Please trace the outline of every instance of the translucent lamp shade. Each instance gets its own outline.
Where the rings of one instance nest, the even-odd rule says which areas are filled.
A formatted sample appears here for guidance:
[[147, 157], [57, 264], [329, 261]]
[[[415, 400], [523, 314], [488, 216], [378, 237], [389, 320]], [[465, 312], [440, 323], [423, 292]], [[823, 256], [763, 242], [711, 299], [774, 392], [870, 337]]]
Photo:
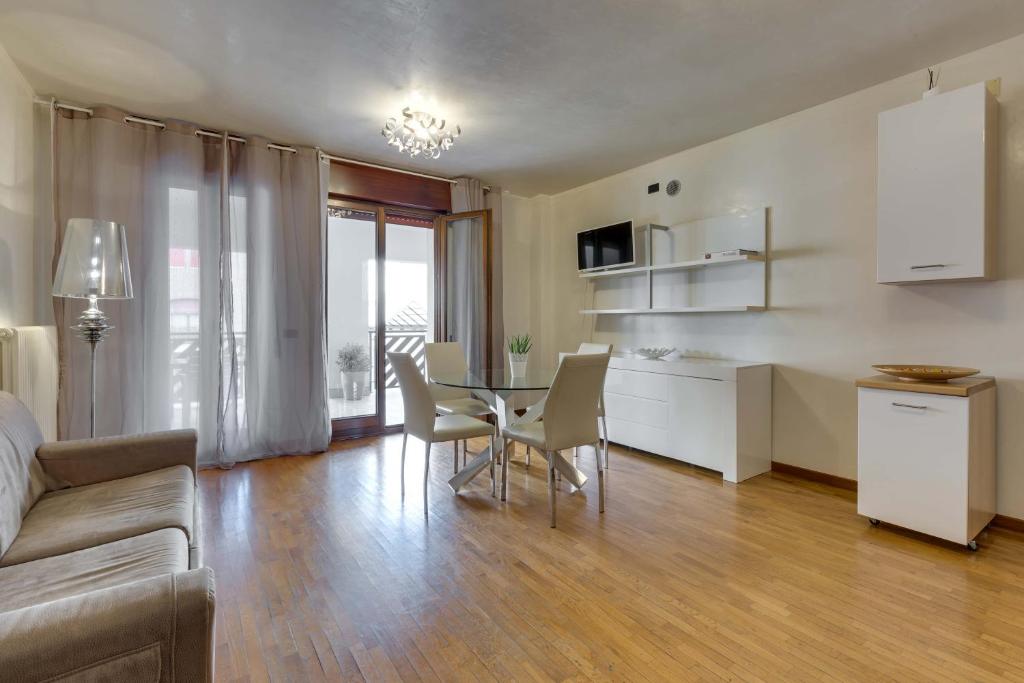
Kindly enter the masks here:
[[67, 223], [52, 292], [53, 296], [79, 298], [129, 299], [133, 296], [124, 226], [115, 222], [94, 219], [72, 218]]

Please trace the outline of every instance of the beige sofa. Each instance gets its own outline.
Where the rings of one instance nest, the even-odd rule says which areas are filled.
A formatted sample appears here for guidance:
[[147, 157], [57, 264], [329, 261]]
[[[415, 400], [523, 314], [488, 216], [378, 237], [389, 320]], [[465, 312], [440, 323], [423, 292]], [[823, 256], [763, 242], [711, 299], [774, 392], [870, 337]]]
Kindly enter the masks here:
[[196, 434], [190, 430], [43, 444], [39, 428], [26, 407], [9, 394], [0, 391], [0, 678], [4, 681], [81, 680], [212, 681], [214, 646], [214, 596], [212, 571], [201, 564], [196, 478]]

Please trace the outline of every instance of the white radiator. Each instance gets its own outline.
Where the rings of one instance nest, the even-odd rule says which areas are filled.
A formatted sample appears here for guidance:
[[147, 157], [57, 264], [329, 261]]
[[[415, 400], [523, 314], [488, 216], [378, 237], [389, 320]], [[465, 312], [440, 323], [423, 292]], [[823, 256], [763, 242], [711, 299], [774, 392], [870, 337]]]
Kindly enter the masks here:
[[9, 392], [27, 405], [39, 423], [44, 439], [48, 441], [56, 441], [56, 417], [58, 370], [57, 363], [57, 339], [55, 326], [24, 326], [26, 327], [0, 328], [0, 390]]

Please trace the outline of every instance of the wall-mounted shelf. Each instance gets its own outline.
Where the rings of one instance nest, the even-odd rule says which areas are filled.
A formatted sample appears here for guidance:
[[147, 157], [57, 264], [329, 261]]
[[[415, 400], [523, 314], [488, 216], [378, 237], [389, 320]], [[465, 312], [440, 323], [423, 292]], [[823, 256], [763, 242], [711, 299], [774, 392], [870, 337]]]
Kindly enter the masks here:
[[[638, 228], [637, 241], [643, 240], [640, 265], [580, 274], [580, 278], [587, 283], [587, 299], [580, 313], [585, 315], [675, 314], [765, 311], [767, 307], [768, 239], [768, 207], [744, 213], [736, 213], [668, 226], [651, 224]], [[739, 249], [753, 252], [705, 259], [704, 254], [726, 252]]]
[[765, 257], [760, 254], [721, 257], [709, 259], [698, 259], [658, 265], [632, 267], [581, 274], [581, 278], [599, 278], [651, 272], [664, 272], [725, 265], [754, 261], [763, 262]]
[[757, 312], [766, 310], [764, 306], [741, 305], [739, 306], [707, 306], [683, 307], [637, 308], [611, 309], [585, 309], [578, 311], [582, 314], [587, 315], [616, 314], [662, 314], [669, 313], [673, 314], [684, 313], [705, 313], [728, 312]]

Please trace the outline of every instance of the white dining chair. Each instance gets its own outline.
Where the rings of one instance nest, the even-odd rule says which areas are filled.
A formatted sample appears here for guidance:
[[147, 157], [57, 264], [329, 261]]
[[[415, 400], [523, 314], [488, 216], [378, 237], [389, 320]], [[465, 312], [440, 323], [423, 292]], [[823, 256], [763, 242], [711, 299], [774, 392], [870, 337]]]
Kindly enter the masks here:
[[[608, 434], [603, 395], [603, 387], [598, 404], [599, 436], [599, 441], [602, 445], [605, 469], [609, 469]], [[584, 342], [580, 344], [576, 353], [585, 355], [590, 354], [611, 354], [613, 346], [610, 344], [601, 344]], [[530, 460], [530, 447], [527, 445], [526, 454], [526, 464], [529, 468]], [[559, 358], [563, 357], [568, 354], [562, 354]]]
[[[429, 385], [430, 392], [435, 401], [437, 413], [441, 415], [465, 415], [473, 417], [487, 416], [491, 415], [491, 410], [485, 402], [473, 397], [469, 390], [460, 388], [441, 385], [431, 381]], [[465, 374], [468, 370], [465, 354], [460, 343], [456, 342], [425, 343], [425, 354], [427, 377], [431, 379], [436, 376]], [[466, 443], [463, 442], [462, 457], [464, 465], [467, 456]], [[456, 456], [455, 469], [458, 470], [458, 460]]]
[[[602, 391], [610, 355], [606, 354], [567, 355], [562, 358], [546, 398], [543, 421], [519, 424], [508, 427], [502, 431], [503, 444], [507, 450], [510, 442], [520, 442], [543, 453], [547, 461], [548, 492], [551, 528], [556, 527], [555, 454], [561, 451], [585, 445], [594, 447], [598, 481], [599, 511], [603, 513], [605, 506], [605, 483], [599, 439], [597, 413], [598, 399]], [[504, 458], [502, 464], [502, 499], [507, 498], [508, 458]]]
[[[411, 436], [425, 442], [423, 491], [425, 515], [427, 511], [430, 450], [432, 444], [450, 441], [456, 442], [477, 437], [486, 437], [490, 438], [491, 452], [494, 453], [494, 427], [488, 423], [466, 415], [436, 415], [437, 408], [426, 381], [417, 367], [411, 354], [388, 352], [388, 359], [398, 379], [404, 408], [404, 420], [401, 465], [401, 487], [403, 498], [405, 491], [405, 460], [408, 437]], [[491, 467], [492, 497], [496, 492], [495, 465], [492, 457]], [[456, 444], [452, 455], [457, 459], [457, 445]]]
[[[604, 392], [602, 388], [598, 406], [598, 415], [600, 427], [600, 437], [603, 443], [604, 465], [606, 469], [610, 469], [609, 458], [609, 449], [608, 432], [605, 412], [604, 397]], [[613, 347], [611, 344], [602, 344], [583, 342], [579, 346], [576, 354], [611, 354]]]

